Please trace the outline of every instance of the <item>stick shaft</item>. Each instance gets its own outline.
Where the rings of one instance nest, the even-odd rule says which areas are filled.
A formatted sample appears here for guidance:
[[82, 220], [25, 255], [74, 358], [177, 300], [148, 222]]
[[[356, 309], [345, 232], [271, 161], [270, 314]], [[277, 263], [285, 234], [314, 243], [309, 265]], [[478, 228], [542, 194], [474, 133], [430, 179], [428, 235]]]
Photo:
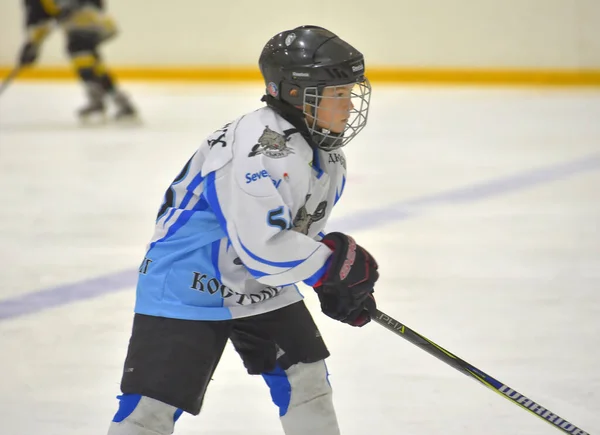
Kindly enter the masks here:
[[19, 73], [21, 70], [21, 68], [22, 67], [18, 66], [14, 68], [13, 69], [0, 85], [0, 96], [10, 84], [16, 77]]
[[378, 310], [372, 320], [398, 335], [464, 374], [477, 381], [519, 406], [547, 422], [565, 433], [576, 435], [590, 435], [589, 433], [579, 428], [509, 387], [468, 363], [455, 355], [386, 314]]

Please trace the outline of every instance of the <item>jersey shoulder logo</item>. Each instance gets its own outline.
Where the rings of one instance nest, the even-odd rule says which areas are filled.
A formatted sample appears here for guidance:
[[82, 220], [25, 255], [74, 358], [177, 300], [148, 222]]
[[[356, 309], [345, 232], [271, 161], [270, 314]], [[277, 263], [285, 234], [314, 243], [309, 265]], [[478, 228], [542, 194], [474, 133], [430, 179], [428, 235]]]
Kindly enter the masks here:
[[211, 151], [213, 147], [218, 144], [222, 147], [226, 147], [227, 143], [225, 139], [229, 128], [232, 123], [231, 122], [224, 125], [221, 129], [217, 130], [207, 139], [207, 143]]
[[259, 154], [263, 154], [268, 157], [277, 159], [282, 158], [295, 153], [287, 143], [290, 138], [271, 130], [267, 125], [255, 146], [254, 145], [251, 151], [248, 155], [249, 158]]
[[346, 168], [346, 160], [344, 155], [340, 153], [332, 152], [330, 154], [329, 152], [328, 163], [331, 164], [341, 164], [341, 165], [345, 170]]

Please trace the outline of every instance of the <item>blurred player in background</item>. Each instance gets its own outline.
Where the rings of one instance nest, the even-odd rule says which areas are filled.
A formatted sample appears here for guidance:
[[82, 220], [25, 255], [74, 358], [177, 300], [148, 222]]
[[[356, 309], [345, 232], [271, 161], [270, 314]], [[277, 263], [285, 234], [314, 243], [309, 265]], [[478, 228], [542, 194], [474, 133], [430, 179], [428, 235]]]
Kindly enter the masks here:
[[115, 36], [117, 31], [114, 21], [103, 12], [103, 0], [24, 0], [27, 36], [19, 57], [19, 67], [31, 66], [37, 59], [43, 42], [56, 24], [65, 32], [67, 40], [67, 52], [78, 75], [85, 87], [88, 99], [87, 105], [78, 110], [79, 119], [86, 120], [96, 116], [104, 118], [106, 111], [106, 98], [111, 97], [116, 107], [115, 120], [136, 119], [136, 111], [126, 95], [116, 87], [115, 81], [103, 63], [98, 50], [100, 45]]

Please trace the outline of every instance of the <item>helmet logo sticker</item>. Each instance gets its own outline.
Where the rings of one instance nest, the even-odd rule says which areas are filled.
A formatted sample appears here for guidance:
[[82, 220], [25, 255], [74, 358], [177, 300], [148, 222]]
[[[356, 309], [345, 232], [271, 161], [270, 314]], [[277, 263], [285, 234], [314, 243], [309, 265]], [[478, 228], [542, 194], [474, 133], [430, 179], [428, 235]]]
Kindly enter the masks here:
[[267, 90], [270, 95], [274, 97], [277, 97], [279, 93], [277, 85], [273, 82], [269, 82], [268, 87], [267, 85]]
[[291, 33], [286, 37], [285, 42], [286, 46], [290, 46], [296, 38], [296, 37], [295, 33]]
[[310, 79], [311, 76], [309, 72], [292, 72], [292, 78], [294, 79], [303, 78]]
[[288, 138], [272, 130], [267, 125], [255, 146], [254, 145], [251, 151], [248, 155], [248, 157], [252, 157], [261, 154], [265, 155], [266, 157], [278, 159], [288, 156], [290, 154], [294, 154], [294, 152], [287, 144]]
[[355, 72], [364, 70], [364, 66], [362, 63], [357, 65], [352, 66], [352, 71]]

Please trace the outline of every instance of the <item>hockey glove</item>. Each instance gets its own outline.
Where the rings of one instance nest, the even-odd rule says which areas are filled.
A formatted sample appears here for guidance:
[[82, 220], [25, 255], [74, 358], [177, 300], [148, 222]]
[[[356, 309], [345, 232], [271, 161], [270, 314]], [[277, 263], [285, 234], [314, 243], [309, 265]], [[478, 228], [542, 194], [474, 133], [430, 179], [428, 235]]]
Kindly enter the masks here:
[[334, 232], [326, 235], [321, 241], [334, 251], [329, 260], [330, 264], [323, 277], [313, 286], [320, 300], [322, 312], [333, 319], [359, 327], [363, 326], [371, 320], [371, 314], [376, 308], [375, 300], [372, 294], [374, 290], [374, 285], [379, 276], [377, 263], [369, 253], [355, 242], [353, 238], [338, 232]]
[[37, 59], [39, 52], [39, 46], [32, 42], [28, 42], [23, 45], [19, 58], [19, 66], [28, 66], [34, 63]]

